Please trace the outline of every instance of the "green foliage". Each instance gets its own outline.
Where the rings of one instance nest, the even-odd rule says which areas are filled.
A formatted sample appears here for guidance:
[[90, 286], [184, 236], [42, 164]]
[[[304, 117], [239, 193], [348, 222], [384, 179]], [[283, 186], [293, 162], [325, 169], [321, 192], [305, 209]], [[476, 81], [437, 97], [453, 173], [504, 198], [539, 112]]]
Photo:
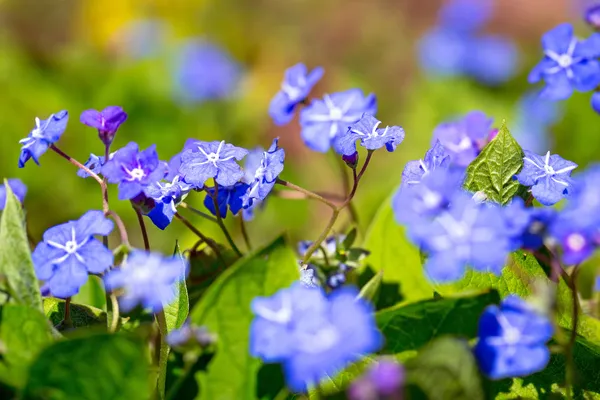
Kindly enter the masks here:
[[14, 386], [21, 386], [25, 383], [27, 369], [32, 360], [41, 350], [52, 342], [51, 327], [42, 313], [38, 310], [23, 305], [7, 304], [0, 309], [0, 342], [2, 357], [0, 361], [0, 380]]
[[472, 192], [482, 191], [486, 194], [488, 199], [501, 204], [506, 204], [524, 188], [513, 177], [520, 171], [523, 166], [523, 161], [524, 153], [520, 146], [512, 136], [504, 123], [500, 129], [498, 135], [486, 146], [475, 160], [468, 166], [466, 179], [464, 184], [466, 189]]
[[[70, 306], [70, 315], [72, 322], [74, 328], [88, 327], [97, 325], [105, 327], [107, 318], [106, 312], [100, 309], [86, 305], [71, 303]], [[61, 299], [51, 298], [43, 298], [43, 305], [44, 313], [49, 320], [56, 326], [64, 319], [65, 307], [65, 301]]]
[[19, 303], [42, 309], [41, 295], [34, 271], [22, 209], [19, 201], [12, 192], [8, 184], [4, 182], [7, 198], [5, 207], [0, 222], [0, 276], [4, 281], [0, 285], [4, 286], [12, 298]]
[[31, 366], [28, 379], [23, 392], [23, 399], [72, 399], [101, 400], [112, 399], [116, 400], [145, 399], [150, 398], [149, 371], [146, 344], [136, 338], [120, 334], [116, 335], [102, 334], [58, 342], [42, 351]]
[[255, 398], [256, 386], [256, 379], [261, 363], [249, 355], [249, 328], [253, 318], [250, 308], [251, 300], [258, 296], [270, 296], [280, 289], [288, 286], [299, 277], [297, 262], [294, 252], [286, 247], [283, 239], [279, 238], [269, 245], [243, 258], [223, 273], [208, 289], [200, 301], [191, 311], [191, 321], [198, 325], [204, 325], [218, 337], [217, 353], [209, 365], [206, 372], [198, 372], [196, 376], [200, 389], [200, 399], [238, 399], [242, 400]]
[[[187, 318], [189, 313], [189, 300], [185, 276], [185, 268], [182, 268], [182, 275], [181, 280], [174, 285], [174, 290], [176, 294], [175, 300], [170, 304], [164, 307], [164, 310], [166, 321], [168, 331], [179, 328], [183, 325]], [[185, 265], [186, 261], [180, 251], [177, 243], [173, 254], [181, 259], [182, 265]]]
[[359, 297], [371, 302], [375, 303], [380, 290], [383, 274], [381, 271], [376, 274], [362, 287], [360, 292]]

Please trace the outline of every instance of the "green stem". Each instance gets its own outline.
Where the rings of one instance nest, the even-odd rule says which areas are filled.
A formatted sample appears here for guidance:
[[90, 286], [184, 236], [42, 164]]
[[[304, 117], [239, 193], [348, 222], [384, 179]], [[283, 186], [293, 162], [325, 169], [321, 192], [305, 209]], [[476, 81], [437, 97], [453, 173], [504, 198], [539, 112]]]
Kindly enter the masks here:
[[167, 331], [166, 318], [163, 310], [156, 314], [156, 320], [159, 328], [160, 342], [158, 360], [158, 369], [159, 373], [157, 383], [157, 387], [158, 399], [164, 399], [165, 397], [166, 376], [167, 370], [167, 364], [169, 352], [169, 347], [166, 341]]
[[238, 256], [242, 257], [243, 255], [238, 248], [233, 240], [226, 227], [220, 214], [219, 206], [218, 201], [218, 185], [215, 178], [213, 178], [214, 187], [214, 191], [211, 197], [212, 197], [216, 215], [217, 222], [224, 234], [227, 240], [231, 247]]
[[212, 222], [217, 223], [218, 223], [216, 218], [193, 207], [189, 206], [190, 205], [184, 202], [182, 202], [178, 204], [181, 207], [187, 209], [193, 213], [194, 213]]
[[288, 388], [284, 386], [277, 394], [273, 400], [286, 400], [289, 394]]
[[[351, 190], [351, 186], [350, 181], [348, 177], [347, 170], [348, 166], [338, 154], [334, 152], [331, 153], [334, 155], [336, 165], [337, 163], [342, 183], [345, 197], [349, 196]], [[348, 206], [348, 210], [351, 218], [352, 223], [358, 227], [359, 224], [358, 219], [358, 215], [357, 211], [352, 202], [349, 202]], [[355, 180], [356, 178], [356, 170], [354, 167], [352, 170]]]
[[109, 296], [111, 307], [112, 307], [111, 312], [111, 322], [109, 328], [109, 332], [112, 333], [116, 332], [117, 328], [118, 328], [119, 318], [119, 304], [117, 298], [117, 296], [113, 293], [112, 292]]
[[252, 247], [247, 230], [245, 221], [244, 220], [242, 215], [239, 215], [241, 232], [246, 246], [248, 250], [248, 251], [252, 251]]
[[317, 194], [287, 181], [282, 180], [278, 178], [276, 183], [296, 191], [302, 193], [308, 197], [319, 201], [329, 206], [330, 208], [334, 209], [338, 208], [336, 204]]
[[212, 249], [215, 254], [220, 260], [225, 266], [226, 264], [225, 260], [223, 257], [219, 249], [215, 243], [210, 239], [203, 234], [196, 228], [185, 218], [176, 212], [175, 217], [179, 220], [191, 231], [195, 234]]
[[572, 297], [572, 328], [570, 334], [569, 341], [565, 349], [565, 354], [567, 363], [566, 368], [566, 389], [567, 399], [571, 400], [574, 386], [574, 379], [576, 371], [574, 356], [574, 349], [577, 337], [577, 330], [579, 319], [579, 302], [576, 283], [577, 275], [579, 271], [579, 265], [575, 266], [569, 279], [565, 279], [566, 282], [571, 291]]
[[148, 251], [150, 250], [150, 245], [148, 235], [143, 217], [143, 216], [139, 208], [132, 204], [133, 208], [136, 213], [136, 214], [143, 238], [145, 250]]

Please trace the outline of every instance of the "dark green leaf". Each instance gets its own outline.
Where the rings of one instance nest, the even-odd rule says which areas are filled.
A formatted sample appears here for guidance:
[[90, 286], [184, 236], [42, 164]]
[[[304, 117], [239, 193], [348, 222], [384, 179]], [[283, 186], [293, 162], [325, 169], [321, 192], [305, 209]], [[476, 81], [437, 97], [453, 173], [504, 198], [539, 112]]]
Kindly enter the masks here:
[[350, 249], [353, 245], [356, 239], [357, 235], [357, 228], [352, 228], [352, 229], [346, 236], [341, 244], [341, 247], [345, 250], [346, 250]]
[[374, 303], [376, 302], [376, 297], [379, 293], [379, 290], [381, 286], [382, 279], [383, 273], [380, 271], [375, 275], [362, 287], [358, 297], [365, 299]]
[[30, 368], [28, 381], [23, 392], [23, 399], [57, 399], [114, 400], [149, 399], [150, 393], [149, 366], [147, 360], [147, 345], [139, 339], [123, 335], [113, 335], [104, 334], [58, 342], [42, 351]]
[[164, 308], [165, 315], [167, 326], [167, 330], [169, 331], [180, 328], [187, 319], [189, 312], [189, 300], [185, 277], [186, 261], [180, 251], [177, 243], [176, 245], [174, 254], [181, 259], [182, 265], [182, 273], [181, 280], [174, 285], [174, 290], [176, 295], [175, 300]]
[[23, 305], [9, 304], [2, 307], [0, 311], [0, 342], [3, 349], [0, 360], [0, 380], [18, 387], [22, 386], [25, 382], [27, 369], [30, 363], [41, 350], [52, 342], [51, 328], [48, 321], [40, 311]]
[[20, 202], [12, 192], [9, 186], [5, 181], [7, 193], [6, 205], [0, 221], [0, 276], [4, 277], [6, 288], [12, 298], [18, 302], [42, 310], [42, 301], [38, 282], [35, 274], [21, 207]]
[[86, 304], [97, 308], [104, 309], [106, 306], [106, 296], [103, 285], [102, 280], [99, 276], [89, 275], [86, 283], [81, 287], [79, 291], [76, 295], [72, 297], [72, 301], [76, 303], [82, 304]]
[[467, 174], [465, 182], [465, 188], [472, 192], [482, 191], [486, 195], [488, 199], [501, 204], [507, 204], [522, 188], [518, 181], [513, 179], [514, 175], [518, 174], [522, 167], [524, 154], [520, 146], [512, 136], [504, 122], [497, 136], [485, 147], [480, 154], [467, 168]]
[[425, 398], [431, 400], [484, 400], [484, 395], [476, 362], [466, 342], [447, 337], [436, 340], [423, 349], [416, 358], [412, 359], [405, 363], [407, 391], [411, 394], [410, 399], [416, 399]]
[[208, 289], [201, 300], [192, 310], [191, 321], [198, 325], [204, 325], [218, 336], [218, 349], [206, 372], [199, 372], [196, 376], [199, 383], [201, 393], [200, 398], [210, 400], [219, 398], [226, 399], [254, 399], [256, 395], [256, 376], [261, 365], [260, 361], [249, 356], [249, 329], [253, 316], [250, 309], [250, 303], [256, 296], [269, 296], [282, 288], [286, 287], [299, 278], [298, 265], [294, 252], [286, 247], [283, 239], [278, 239], [270, 245], [243, 258], [221, 275]]
[[[105, 311], [97, 308], [81, 304], [71, 303], [70, 306], [70, 314], [74, 329], [75, 328], [85, 327], [89, 326], [100, 325], [106, 326], [106, 321], [107, 317]], [[63, 299], [49, 298], [44, 298], [43, 303], [44, 313], [55, 326], [63, 321], [65, 309], [65, 303]]]

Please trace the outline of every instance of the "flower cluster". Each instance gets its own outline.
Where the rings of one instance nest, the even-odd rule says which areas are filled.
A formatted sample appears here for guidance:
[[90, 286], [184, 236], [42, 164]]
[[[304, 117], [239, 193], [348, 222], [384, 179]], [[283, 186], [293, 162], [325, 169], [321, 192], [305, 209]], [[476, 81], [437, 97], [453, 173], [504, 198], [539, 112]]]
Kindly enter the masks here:
[[468, 75], [486, 84], [497, 84], [505, 82], [515, 74], [518, 61], [518, 54], [515, 46], [509, 39], [495, 35], [483, 35], [477, 33], [489, 20], [492, 14], [492, 0], [451, 0], [439, 12], [439, 26], [425, 35], [421, 40], [419, 48], [421, 66], [430, 74], [448, 76]]
[[357, 299], [357, 291], [349, 287], [337, 290], [328, 296], [319, 288], [308, 288], [298, 283], [289, 288], [281, 290], [271, 297], [255, 298], [250, 306], [255, 316], [250, 329], [250, 353], [266, 362], [282, 362], [288, 386], [294, 391], [304, 391], [309, 387], [318, 383], [324, 378], [338, 372], [350, 363], [358, 360], [364, 355], [378, 350], [382, 344], [382, 338], [375, 325], [371, 306], [362, 299]]

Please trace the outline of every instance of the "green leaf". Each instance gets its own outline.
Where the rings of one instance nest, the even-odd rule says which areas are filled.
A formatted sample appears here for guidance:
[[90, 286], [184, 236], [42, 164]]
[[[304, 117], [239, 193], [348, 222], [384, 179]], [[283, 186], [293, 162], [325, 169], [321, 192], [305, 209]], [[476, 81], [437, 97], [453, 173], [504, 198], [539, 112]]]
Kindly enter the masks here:
[[340, 246], [342, 249], [346, 250], [350, 249], [353, 245], [357, 237], [357, 229], [355, 226], [346, 236]]
[[89, 275], [86, 283], [82, 286], [77, 294], [72, 297], [72, 301], [76, 303], [89, 305], [97, 308], [104, 309], [106, 308], [106, 296], [102, 280], [99, 276]]
[[362, 287], [358, 297], [375, 303], [376, 297], [379, 293], [379, 288], [380, 290], [383, 274], [381, 271], [375, 275]]
[[[70, 314], [73, 325], [74, 328], [78, 328], [99, 325], [106, 326], [106, 322], [107, 316], [105, 311], [97, 308], [81, 304], [71, 303], [70, 306]], [[55, 326], [63, 321], [65, 309], [65, 301], [61, 299], [51, 298], [43, 298], [43, 305], [44, 313]]]
[[474, 295], [467, 295], [422, 301], [404, 305], [400, 305], [376, 313], [377, 324], [386, 339], [385, 352], [394, 354], [410, 350], [417, 350], [432, 339], [441, 335], [456, 335], [468, 339], [476, 337], [479, 317], [485, 308], [491, 304], [497, 304], [500, 300], [497, 291], [488, 291]]
[[176, 296], [174, 301], [170, 304], [164, 307], [167, 329], [169, 332], [174, 329], [178, 329], [183, 325], [187, 318], [189, 313], [189, 300], [185, 277], [186, 261], [179, 248], [178, 244], [176, 244], [174, 255], [180, 258], [182, 263], [182, 275], [181, 280], [174, 285], [174, 289]]
[[405, 364], [407, 389], [411, 399], [417, 399], [424, 398], [432, 400], [444, 400], [448, 399], [457, 400], [484, 400], [484, 394], [476, 362], [466, 342], [452, 338], [447, 337], [436, 340], [423, 349], [416, 358], [410, 360]]
[[30, 368], [28, 381], [23, 392], [23, 399], [72, 399], [101, 400], [112, 399], [116, 400], [145, 399], [150, 398], [149, 369], [147, 358], [147, 344], [137, 338], [121, 334], [102, 334], [58, 342], [42, 351]]
[[475, 160], [468, 166], [466, 179], [464, 184], [466, 189], [472, 192], [482, 191], [486, 194], [488, 199], [501, 204], [506, 204], [521, 190], [521, 186], [517, 181], [513, 179], [514, 175], [518, 174], [522, 167], [524, 154], [521, 148], [517, 142], [512, 136], [504, 122], [497, 136], [486, 146]]
[[17, 387], [24, 386], [27, 370], [30, 363], [41, 350], [52, 342], [51, 328], [48, 321], [40, 311], [23, 305], [9, 304], [2, 307], [0, 314], [0, 342], [4, 351], [0, 360], [0, 380]]
[[7, 199], [0, 223], [0, 276], [4, 277], [8, 292], [17, 302], [42, 310], [42, 301], [38, 282], [34, 271], [28, 239], [25, 227], [23, 214], [20, 203], [5, 181]]
[[250, 309], [250, 303], [256, 296], [270, 296], [282, 288], [287, 287], [299, 278], [298, 266], [295, 253], [286, 246], [281, 237], [265, 248], [252, 253], [240, 260], [221, 275], [208, 289], [201, 300], [192, 310], [191, 321], [197, 325], [204, 325], [218, 336], [218, 351], [205, 372], [199, 372], [195, 375], [200, 387], [200, 399], [252, 399], [256, 397], [257, 374], [261, 365], [260, 361], [249, 356], [249, 329], [253, 316]]
[[[397, 299], [387, 302], [386, 305], [396, 304], [398, 300], [411, 301], [429, 298], [433, 297], [433, 289], [423, 272], [419, 250], [406, 237], [405, 230], [395, 220], [391, 206], [391, 201], [389, 198], [380, 208], [369, 229], [363, 247], [371, 251], [365, 261], [365, 265], [369, 265], [374, 272], [383, 271], [382, 290], [379, 300], [380, 304], [386, 298], [387, 290], [394, 290], [393, 285], [397, 285], [395, 292]], [[388, 293], [393, 297], [394, 293]]]

